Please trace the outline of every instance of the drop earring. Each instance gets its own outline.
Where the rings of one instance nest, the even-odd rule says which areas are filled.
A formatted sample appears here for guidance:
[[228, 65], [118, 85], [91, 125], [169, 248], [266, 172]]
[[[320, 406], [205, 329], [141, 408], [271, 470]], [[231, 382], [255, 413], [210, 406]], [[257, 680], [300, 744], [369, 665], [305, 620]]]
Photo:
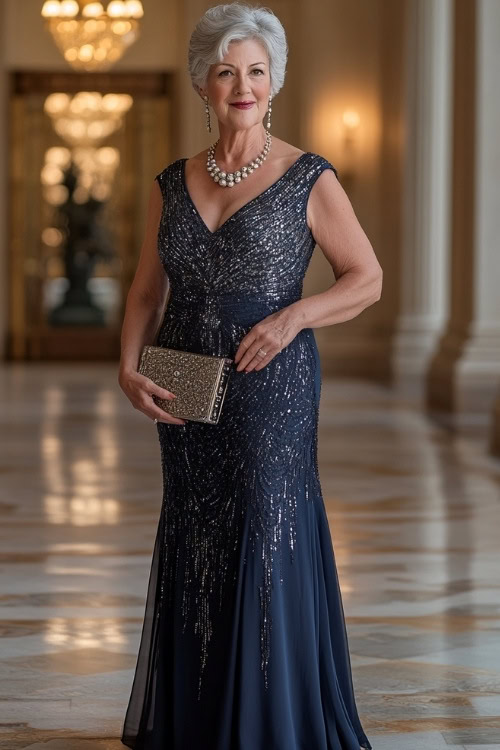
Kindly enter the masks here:
[[208, 97], [206, 94], [204, 97], [205, 105], [206, 123], [206, 127], [207, 131], [211, 133], [211, 129], [210, 114], [208, 103]]
[[272, 104], [271, 106], [272, 98], [270, 94], [269, 98], [268, 111], [267, 113], [268, 117], [266, 125], [266, 128], [269, 130], [271, 126], [271, 120]]

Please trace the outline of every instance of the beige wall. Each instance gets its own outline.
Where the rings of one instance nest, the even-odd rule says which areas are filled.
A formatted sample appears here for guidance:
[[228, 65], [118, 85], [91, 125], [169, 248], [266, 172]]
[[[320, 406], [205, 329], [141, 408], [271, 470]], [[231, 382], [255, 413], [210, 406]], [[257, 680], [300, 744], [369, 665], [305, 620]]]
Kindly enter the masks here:
[[[285, 27], [290, 49], [285, 86], [273, 102], [272, 133], [302, 148], [322, 154], [339, 169], [341, 180], [347, 167], [339, 118], [345, 108], [356, 108], [362, 118], [354, 164], [354, 180], [345, 185], [359, 219], [373, 245], [385, 272], [383, 299], [354, 320], [339, 326], [316, 329], [325, 372], [349, 372], [383, 377], [388, 374], [386, 350], [397, 303], [399, 235], [399, 167], [401, 152], [400, 106], [403, 2], [392, 0], [271, 0], [265, 4], [275, 11]], [[192, 155], [216, 139], [216, 132], [206, 133], [203, 104], [192, 88], [187, 73], [187, 44], [192, 28], [205, 9], [216, 3], [200, 0], [145, 0], [145, 15], [141, 37], [116, 66], [117, 70], [169, 70], [175, 73], [176, 96], [173, 108], [173, 158]], [[2, 19], [6, 41], [0, 79], [7, 69], [65, 69], [66, 65], [47, 32], [40, 17], [41, 0], [0, 0], [3, 4]], [[318, 247], [307, 274], [304, 291], [306, 296], [327, 288], [334, 281], [332, 270]], [[1, 184], [5, 185], [5, 171], [0, 162]], [[2, 256], [5, 260], [5, 232], [2, 232]]]

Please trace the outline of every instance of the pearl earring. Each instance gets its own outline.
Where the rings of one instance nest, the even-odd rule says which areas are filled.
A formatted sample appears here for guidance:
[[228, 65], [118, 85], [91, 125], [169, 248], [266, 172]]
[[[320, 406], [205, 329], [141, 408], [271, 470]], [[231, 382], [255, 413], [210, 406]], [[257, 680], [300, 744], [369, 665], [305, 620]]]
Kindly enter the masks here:
[[266, 127], [269, 130], [271, 126], [271, 116], [272, 108], [271, 104], [272, 100], [271, 94], [269, 97], [268, 114], [267, 112], [268, 116]]
[[211, 132], [210, 111], [209, 110], [208, 101], [208, 97], [206, 94], [204, 97], [205, 104], [206, 122], [206, 127], [208, 132]]

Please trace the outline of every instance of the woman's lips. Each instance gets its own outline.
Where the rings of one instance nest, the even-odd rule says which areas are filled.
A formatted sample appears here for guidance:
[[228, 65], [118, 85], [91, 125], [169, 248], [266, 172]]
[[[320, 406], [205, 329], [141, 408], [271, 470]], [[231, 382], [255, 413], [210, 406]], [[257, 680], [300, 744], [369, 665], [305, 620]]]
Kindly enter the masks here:
[[239, 109], [247, 109], [251, 108], [254, 104], [254, 102], [249, 102], [251, 103], [244, 104], [236, 103], [232, 103], [231, 106], [233, 106]]

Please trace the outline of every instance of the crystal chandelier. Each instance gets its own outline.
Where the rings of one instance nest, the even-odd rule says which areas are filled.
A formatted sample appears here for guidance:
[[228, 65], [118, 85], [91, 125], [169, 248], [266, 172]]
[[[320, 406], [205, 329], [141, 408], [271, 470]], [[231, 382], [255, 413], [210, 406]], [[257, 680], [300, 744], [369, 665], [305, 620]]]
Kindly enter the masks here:
[[124, 116], [133, 104], [133, 98], [127, 94], [117, 94], [111, 93], [103, 95], [98, 92], [90, 92], [82, 91], [71, 97], [65, 93], [52, 93], [46, 99], [44, 105], [45, 112], [50, 116], [55, 130], [59, 136], [72, 146], [95, 146], [115, 132], [122, 126]]
[[139, 20], [144, 14], [141, 0], [110, 0], [105, 11], [103, 3], [86, 0], [46, 0], [41, 12], [56, 43], [68, 63], [77, 70], [95, 71], [108, 69], [122, 56], [127, 47], [136, 41], [139, 33]]

